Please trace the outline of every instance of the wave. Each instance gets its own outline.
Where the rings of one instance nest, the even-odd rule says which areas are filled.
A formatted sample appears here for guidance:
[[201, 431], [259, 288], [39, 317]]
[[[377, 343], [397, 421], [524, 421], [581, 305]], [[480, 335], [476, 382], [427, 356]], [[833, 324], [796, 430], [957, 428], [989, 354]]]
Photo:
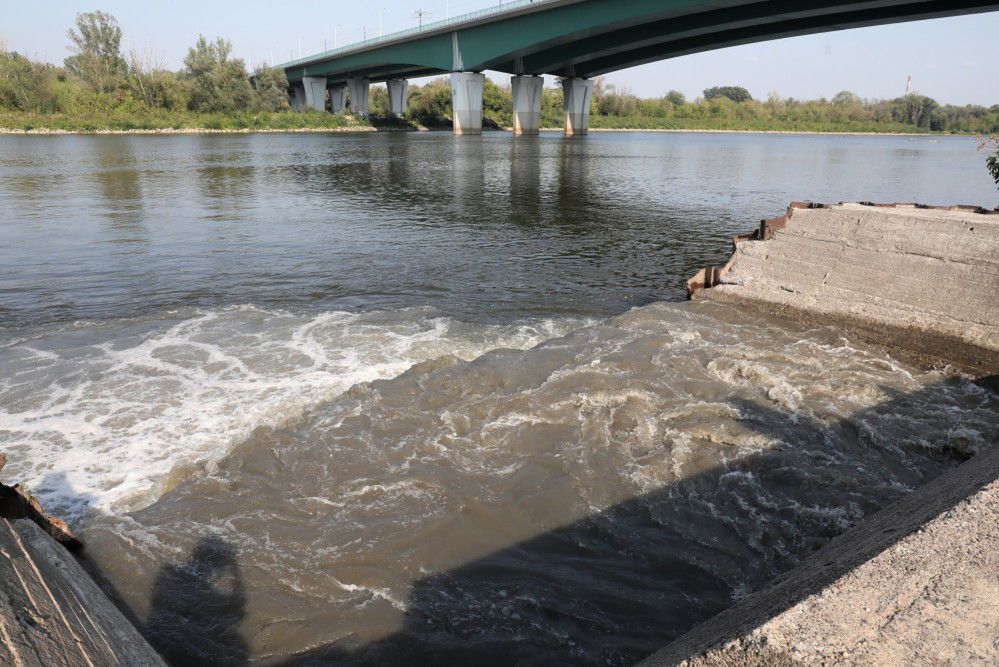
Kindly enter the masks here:
[[[996, 441], [999, 399], [961, 375], [904, 365], [877, 349], [854, 344], [832, 329], [809, 329], [713, 304], [652, 304], [548, 340], [528, 350], [477, 351], [498, 340], [500, 329], [467, 349], [469, 361], [439, 355], [389, 379], [358, 384], [334, 400], [315, 405], [287, 428], [254, 432], [206, 474], [189, 478], [140, 513], [93, 517], [83, 525], [91, 554], [130, 603], [142, 606], [167, 561], [185, 562], [203, 540], [221, 541], [240, 556], [244, 583], [254, 600], [239, 623], [257, 658], [311, 655], [328, 662], [399, 664], [503, 651], [552, 657], [551, 662], [629, 663], [766, 582], [860, 520]], [[542, 336], [516, 334], [523, 348]], [[465, 340], [451, 331], [432, 340]], [[562, 327], [545, 325], [544, 336]]]
[[208, 467], [259, 427], [281, 427], [302, 416], [312, 406], [332, 400], [355, 384], [397, 376], [418, 363], [444, 356], [472, 359], [494, 348], [528, 348], [584, 324], [575, 319], [543, 319], [504, 325], [475, 325], [436, 315], [427, 308], [358, 313], [337, 311], [306, 315], [248, 306], [207, 311], [173, 312], [156, 317], [106, 322], [80, 322], [7, 343], [0, 351], [0, 448], [10, 455], [9, 477], [26, 483], [52, 508], [75, 519], [91, 506], [105, 511], [131, 510], [147, 505], [192, 470]]

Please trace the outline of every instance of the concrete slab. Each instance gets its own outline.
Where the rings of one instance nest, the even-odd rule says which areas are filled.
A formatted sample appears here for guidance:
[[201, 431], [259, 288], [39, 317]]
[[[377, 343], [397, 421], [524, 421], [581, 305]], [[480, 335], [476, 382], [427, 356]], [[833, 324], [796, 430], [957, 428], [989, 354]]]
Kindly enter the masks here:
[[762, 223], [760, 231], [736, 239], [734, 256], [723, 269], [706, 269], [688, 283], [693, 297], [741, 304], [807, 323], [841, 326], [856, 332], [869, 341], [954, 364], [978, 376], [999, 372], [999, 214], [966, 208], [944, 209], [901, 205], [889, 207], [857, 204], [826, 205], [793, 204], [786, 216]]
[[159, 667], [165, 664], [135, 628], [110, 601], [67, 550], [29, 519], [19, 519], [12, 522], [0, 517], [0, 664], [59, 666], [129, 665]]

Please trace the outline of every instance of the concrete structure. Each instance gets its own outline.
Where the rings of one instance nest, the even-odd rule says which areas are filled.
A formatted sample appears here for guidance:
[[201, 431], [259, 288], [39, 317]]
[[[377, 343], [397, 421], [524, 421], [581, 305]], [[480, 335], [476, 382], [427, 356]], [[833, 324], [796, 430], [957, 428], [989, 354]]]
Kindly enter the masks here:
[[306, 106], [306, 94], [304, 86], [300, 83], [292, 86], [292, 92], [290, 102], [293, 109], [298, 110], [303, 110]]
[[891, 341], [892, 349], [904, 349], [928, 359], [943, 359], [977, 375], [999, 372], [999, 213], [967, 207], [948, 209], [910, 205], [884, 206], [853, 204], [836, 205], [794, 204], [784, 217], [764, 222], [754, 234], [736, 238], [733, 257], [723, 269], [705, 269], [687, 284], [694, 298], [746, 305], [792, 319], [847, 328], [876, 345]]
[[[999, 665], [999, 442], [984, 441], [971, 458], [840, 535], [764, 589], [700, 625], [641, 663], [645, 667], [758, 667], [764, 665], [903, 665], [918, 664]], [[976, 377], [984, 395], [999, 391], [999, 209], [905, 205], [795, 203], [779, 218], [762, 221], [757, 231], [734, 239], [735, 252], [725, 267], [701, 270], [688, 284], [692, 297], [748, 307], [808, 323], [843, 327], [900, 355], [913, 354], [934, 366], [949, 361]]]
[[304, 90], [305, 104], [306, 107], [321, 111], [326, 109], [326, 77], [303, 77], [302, 82]]
[[347, 87], [344, 83], [328, 87], [330, 102], [330, 111], [335, 114], [346, 112], [347, 108], [348, 94]]
[[765, 665], [999, 665], [999, 502], [999, 445], [991, 448], [889, 506], [833, 540], [766, 589], [747, 597], [743, 602], [701, 624], [643, 662], [641, 667], [761, 667]]
[[485, 74], [473, 72], [458, 72], [451, 75], [454, 134], [459, 135], [479, 135], [482, 131], [482, 109], [485, 80]]
[[357, 79], [353, 78], [347, 80], [347, 87], [349, 91], [349, 99], [350, 109], [353, 114], [364, 116], [368, 115], [369, 111], [369, 96], [370, 80], [366, 79]]
[[[378, 82], [438, 74], [482, 72], [486, 69], [521, 76], [547, 74], [570, 79], [586, 79], [648, 62], [735, 45], [840, 29], [999, 10], [999, 0], [788, 0], [780, 2], [757, 0], [672, 0], [512, 0], [493, 7], [291, 61], [282, 65], [293, 86], [307, 77], [325, 77], [333, 84], [359, 78]], [[579, 134], [585, 128], [577, 114], [569, 125]]]
[[583, 136], [588, 135], [590, 111], [594, 81], [590, 79], [567, 78], [562, 80], [565, 117], [565, 132], [567, 136]]
[[389, 101], [389, 110], [390, 114], [397, 117], [405, 114], [408, 106], [408, 101], [407, 97], [408, 89], [408, 81], [399, 79], [393, 79], [386, 82]]
[[[63, 666], [126, 665], [161, 667], [165, 664], [136, 629], [111, 602], [77, 562], [68, 549], [81, 550], [84, 546], [63, 521], [46, 513], [36, 499], [20, 485], [10, 487], [0, 483], [0, 664], [26, 666], [59, 665]], [[0, 453], [0, 471], [8, 459]]]
[[539, 76], [512, 76], [513, 131], [515, 135], [535, 135], [539, 133], [543, 87], [543, 78]]
[[10, 521], [0, 517], [0, 665], [56, 665], [63, 666], [126, 665], [164, 667], [164, 662], [134, 627], [111, 602], [71, 555], [32, 521], [25, 519]]

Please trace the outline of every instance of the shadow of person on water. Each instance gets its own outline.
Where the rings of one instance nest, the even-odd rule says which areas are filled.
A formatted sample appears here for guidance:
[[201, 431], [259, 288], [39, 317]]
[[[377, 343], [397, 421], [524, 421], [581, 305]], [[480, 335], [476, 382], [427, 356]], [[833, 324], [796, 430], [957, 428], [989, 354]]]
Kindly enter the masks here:
[[204, 664], [207, 656], [211, 656], [212, 665], [242, 665], [248, 661], [248, 645], [237, 628], [245, 615], [246, 597], [236, 550], [231, 544], [217, 537], [205, 537], [198, 542], [187, 561], [178, 565], [167, 565], [159, 572], [152, 590], [150, 610], [145, 633], [151, 644], [172, 665], [189, 665]]

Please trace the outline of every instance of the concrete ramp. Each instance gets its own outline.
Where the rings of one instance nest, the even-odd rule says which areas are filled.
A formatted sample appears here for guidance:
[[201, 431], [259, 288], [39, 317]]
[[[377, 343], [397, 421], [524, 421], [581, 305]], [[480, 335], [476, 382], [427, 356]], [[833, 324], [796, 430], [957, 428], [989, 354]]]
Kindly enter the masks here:
[[950, 362], [975, 375], [987, 375], [999, 371], [999, 212], [969, 207], [938, 208], [912, 205], [834, 204], [792, 204], [785, 216], [762, 222], [759, 231], [735, 239], [733, 257], [723, 269], [704, 269], [687, 284], [693, 298], [746, 305], [797, 321], [847, 328], [874, 343], [936, 361]]

